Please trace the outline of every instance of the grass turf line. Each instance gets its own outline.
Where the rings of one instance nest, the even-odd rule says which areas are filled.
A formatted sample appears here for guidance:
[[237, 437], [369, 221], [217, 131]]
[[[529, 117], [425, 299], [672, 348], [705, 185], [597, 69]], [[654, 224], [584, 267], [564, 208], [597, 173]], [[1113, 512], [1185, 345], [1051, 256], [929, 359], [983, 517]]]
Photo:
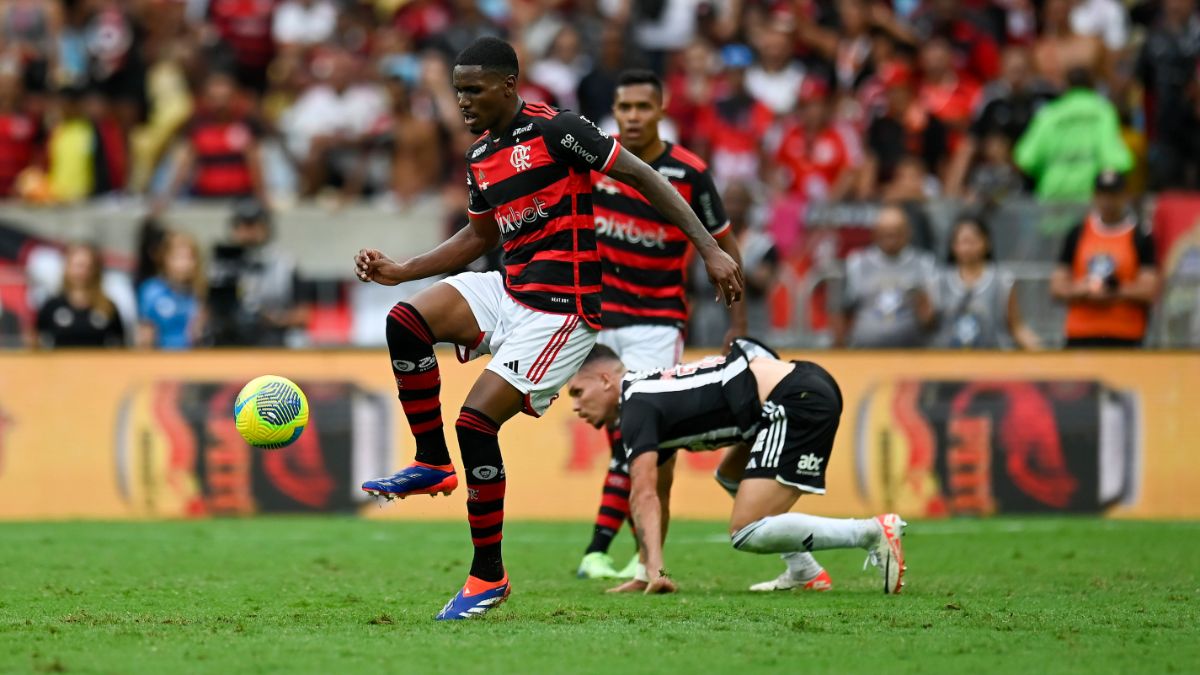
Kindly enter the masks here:
[[[778, 558], [737, 553], [728, 546], [721, 523], [673, 522], [667, 564], [684, 591], [675, 597], [605, 596], [606, 582], [576, 580], [572, 573], [590, 533], [589, 523], [509, 523], [504, 544], [514, 591], [509, 602], [482, 621], [442, 624], [431, 619], [464, 580], [470, 551], [466, 526], [459, 523], [400, 523], [341, 518], [264, 518], [160, 523], [0, 523], [0, 672], [160, 673], [165, 672], [263, 673], [424, 672], [536, 673], [915, 672], [1197, 672], [1200, 658], [1200, 523], [1102, 521], [1087, 519], [1010, 519], [913, 523], [905, 540], [910, 580], [903, 596], [882, 596], [878, 571], [860, 571], [865, 553], [836, 551], [816, 554], [834, 578], [834, 592], [750, 594], [744, 588], [780, 572]], [[613, 549], [619, 567], [633, 550], [624, 532]]]

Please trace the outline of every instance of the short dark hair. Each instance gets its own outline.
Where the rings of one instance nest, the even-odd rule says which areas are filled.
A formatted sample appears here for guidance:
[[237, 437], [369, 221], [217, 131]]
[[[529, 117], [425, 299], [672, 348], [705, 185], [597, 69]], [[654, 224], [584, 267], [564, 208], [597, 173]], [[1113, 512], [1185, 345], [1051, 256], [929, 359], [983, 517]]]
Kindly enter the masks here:
[[1067, 71], [1065, 78], [1069, 88], [1081, 88], [1094, 89], [1094, 80], [1092, 74], [1087, 68], [1081, 67], [1073, 67]]
[[498, 73], [504, 76], [515, 76], [519, 74], [519, 65], [516, 53], [512, 46], [506, 41], [493, 37], [482, 37], [477, 39], [459, 53], [455, 62], [455, 66], [479, 66], [484, 70]]
[[610, 361], [621, 363], [619, 355], [611, 348], [601, 344], [596, 344], [585, 358], [580, 367], [581, 369], [592, 364]]
[[947, 264], [953, 266], [958, 263], [954, 251], [954, 240], [961, 229], [972, 227], [977, 231], [984, 240], [986, 248], [984, 260], [988, 262], [995, 262], [994, 247], [990, 230], [987, 226], [982, 213], [975, 211], [969, 211], [959, 215], [951, 229], [948, 239], [947, 254]]
[[642, 69], [628, 69], [620, 73], [617, 82], [617, 87], [645, 84], [651, 85], [661, 96], [664, 90], [664, 86], [662, 81], [657, 74], [648, 69]]

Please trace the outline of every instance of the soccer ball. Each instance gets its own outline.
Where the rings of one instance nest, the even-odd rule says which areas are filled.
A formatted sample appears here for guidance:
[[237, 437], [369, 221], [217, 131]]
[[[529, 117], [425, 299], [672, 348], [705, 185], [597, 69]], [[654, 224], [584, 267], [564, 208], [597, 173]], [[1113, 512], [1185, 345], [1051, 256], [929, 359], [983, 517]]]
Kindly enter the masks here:
[[289, 445], [299, 438], [308, 422], [309, 408], [305, 394], [296, 384], [287, 378], [271, 375], [264, 375], [251, 380], [237, 396], [233, 410], [236, 428], [242, 437], [252, 446], [263, 449], [278, 449]]

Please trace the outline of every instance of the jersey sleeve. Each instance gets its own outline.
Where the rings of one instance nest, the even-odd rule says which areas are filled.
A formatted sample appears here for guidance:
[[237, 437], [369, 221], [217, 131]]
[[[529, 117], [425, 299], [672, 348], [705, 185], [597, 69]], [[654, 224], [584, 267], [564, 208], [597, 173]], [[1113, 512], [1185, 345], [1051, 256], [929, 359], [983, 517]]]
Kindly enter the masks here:
[[723, 203], [709, 171], [696, 172], [691, 207], [706, 229], [715, 239], [727, 235], [730, 231], [730, 223], [724, 208]]
[[573, 112], [563, 111], [543, 125], [543, 132], [549, 152], [556, 158], [579, 170], [589, 170], [606, 173], [611, 169], [620, 150], [620, 146], [617, 141], [588, 120]]
[[492, 211], [492, 207], [486, 202], [469, 165], [466, 171], [467, 178], [468, 200], [468, 213], [472, 216], [483, 216], [488, 214]]
[[1069, 232], [1063, 242], [1063, 245], [1058, 260], [1059, 264], [1069, 267], [1073, 266], [1082, 227], [1082, 225], [1078, 225]]
[[657, 451], [659, 443], [659, 430], [660, 416], [656, 408], [640, 401], [635, 397], [624, 400], [622, 406], [620, 418], [621, 433], [626, 452], [626, 460], [631, 462], [636, 457], [647, 452]]

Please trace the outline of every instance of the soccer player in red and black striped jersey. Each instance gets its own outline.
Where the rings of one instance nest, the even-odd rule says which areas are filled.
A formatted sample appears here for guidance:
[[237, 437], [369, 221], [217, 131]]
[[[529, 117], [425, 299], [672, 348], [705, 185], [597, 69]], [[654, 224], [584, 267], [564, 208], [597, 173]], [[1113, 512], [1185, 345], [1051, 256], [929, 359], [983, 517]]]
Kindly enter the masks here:
[[634, 186], [691, 239], [704, 260], [711, 279], [727, 303], [739, 302], [743, 286], [740, 265], [719, 247], [682, 198], [663, 177], [579, 115], [524, 101], [517, 94], [518, 64], [514, 49], [501, 39], [480, 38], [459, 54], [452, 74], [460, 109], [469, 130], [482, 136], [467, 152], [470, 225], [427, 254], [397, 263], [376, 250], [363, 248], [355, 258], [359, 279], [389, 285], [456, 271], [501, 243], [504, 250], [504, 273], [463, 273], [436, 284], [390, 310], [386, 328], [392, 367], [404, 411], [416, 438], [416, 462], [391, 477], [364, 482], [364, 491], [389, 498], [451, 492], [458, 484], [442, 431], [439, 369], [432, 345], [444, 341], [460, 346], [460, 359], [487, 353], [493, 357], [466, 398], [456, 428], [468, 488], [467, 511], [475, 552], [466, 585], [438, 614], [439, 620], [479, 617], [502, 602], [510, 592], [501, 554], [505, 473], [497, 436], [500, 426], [519, 412], [541, 416], [592, 348], [601, 320], [601, 269], [592, 210], [591, 171], [599, 171]]
[[[594, 172], [593, 203], [602, 269], [602, 329], [597, 341], [613, 349], [631, 371], [674, 367], [681, 357], [688, 312], [685, 284], [689, 255], [688, 236], [657, 210], [638, 190]], [[619, 75], [613, 109], [623, 149], [637, 156], [671, 183], [720, 247], [740, 264], [740, 253], [708, 166], [691, 151], [660, 138], [658, 126], [663, 117], [663, 83], [652, 71], [631, 69]], [[619, 428], [608, 432], [612, 455], [591, 540], [576, 574], [582, 578], [627, 578], [636, 574], [636, 560], [617, 572], [607, 551], [628, 512], [629, 478]], [[725, 342], [747, 331], [743, 304], [731, 305], [731, 327]]]

